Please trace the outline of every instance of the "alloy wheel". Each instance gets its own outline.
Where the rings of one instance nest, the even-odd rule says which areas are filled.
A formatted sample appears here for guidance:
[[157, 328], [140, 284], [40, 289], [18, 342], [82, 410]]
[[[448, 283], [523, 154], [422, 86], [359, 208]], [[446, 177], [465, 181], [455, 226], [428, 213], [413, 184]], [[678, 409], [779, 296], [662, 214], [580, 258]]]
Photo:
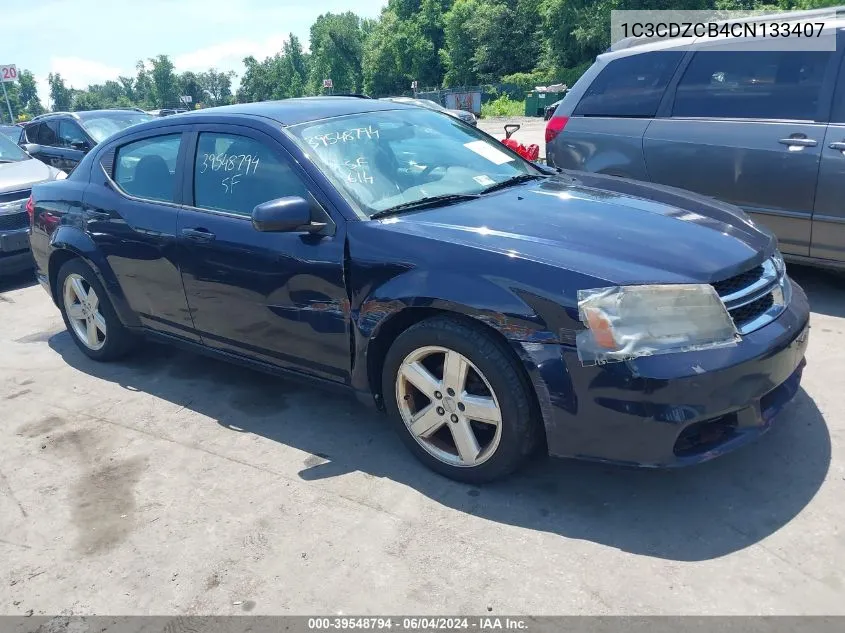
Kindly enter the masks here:
[[485, 462], [496, 452], [502, 435], [502, 414], [497, 398], [488, 380], [470, 360], [456, 351], [438, 346], [426, 346], [413, 351], [401, 363], [396, 380], [396, 397], [400, 413], [408, 430], [417, 442], [431, 455], [442, 462], [452, 466], [475, 467]]
[[99, 350], [105, 345], [107, 332], [106, 322], [99, 305], [99, 299], [93, 287], [79, 274], [73, 273], [65, 278], [63, 291], [64, 308], [73, 332], [82, 343], [88, 348], [95, 351]]

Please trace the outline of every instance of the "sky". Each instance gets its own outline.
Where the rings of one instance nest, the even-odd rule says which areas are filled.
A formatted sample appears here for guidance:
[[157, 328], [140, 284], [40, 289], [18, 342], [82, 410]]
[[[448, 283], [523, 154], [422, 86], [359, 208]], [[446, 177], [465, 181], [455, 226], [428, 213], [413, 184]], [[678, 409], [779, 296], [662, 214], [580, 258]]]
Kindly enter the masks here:
[[42, 104], [46, 107], [49, 100], [48, 73], [60, 73], [68, 86], [79, 89], [122, 75], [136, 75], [136, 61], [162, 54], [169, 55], [178, 72], [207, 70], [211, 65], [223, 71], [233, 70], [240, 76], [244, 71], [242, 59], [250, 54], [260, 60], [279, 51], [288, 33], [294, 33], [307, 49], [310, 26], [321, 13], [351, 11], [363, 17], [377, 17], [386, 0], [263, 0], [0, 0], [1, 15], [14, 18], [14, 28], [7, 24], [0, 28], [0, 64], [15, 64], [18, 68], [32, 70], [37, 80]]

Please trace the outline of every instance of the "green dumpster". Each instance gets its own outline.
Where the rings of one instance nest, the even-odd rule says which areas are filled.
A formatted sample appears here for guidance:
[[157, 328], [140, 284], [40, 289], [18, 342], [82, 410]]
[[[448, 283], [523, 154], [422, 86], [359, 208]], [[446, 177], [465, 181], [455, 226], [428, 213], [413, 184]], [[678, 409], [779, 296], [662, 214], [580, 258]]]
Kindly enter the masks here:
[[566, 92], [542, 92], [532, 91], [527, 93], [525, 104], [525, 116], [543, 116], [545, 107], [561, 99], [565, 96]]

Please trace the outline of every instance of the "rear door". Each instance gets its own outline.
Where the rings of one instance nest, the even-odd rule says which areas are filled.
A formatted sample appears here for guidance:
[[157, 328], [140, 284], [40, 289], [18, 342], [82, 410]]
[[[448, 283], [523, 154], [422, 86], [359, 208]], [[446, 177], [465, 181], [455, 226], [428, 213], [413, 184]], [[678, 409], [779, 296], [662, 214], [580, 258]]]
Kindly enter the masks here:
[[[350, 370], [348, 301], [344, 280], [344, 225], [335, 225], [326, 213], [327, 201], [277, 140], [251, 128], [233, 125], [197, 125], [186, 169], [185, 207], [179, 213], [180, 262], [185, 290], [196, 327], [207, 346], [334, 381], [346, 382]], [[330, 229], [319, 234], [259, 232], [252, 226], [251, 213], [256, 205], [288, 195], [314, 199], [314, 212]]]
[[845, 58], [843, 58], [838, 77], [830, 121], [822, 149], [822, 154], [815, 205], [812, 230], [811, 257], [834, 260], [845, 264]]
[[807, 256], [810, 250], [811, 224], [819, 166], [826, 127], [826, 109], [829, 105], [829, 93], [825, 94], [826, 79], [834, 69], [835, 51], [776, 51], [756, 50], [763, 46], [755, 41], [743, 51], [712, 49], [695, 53], [684, 70], [669, 108], [669, 116], [653, 119], [644, 136], [643, 149], [648, 173], [652, 181], [675, 186], [717, 198], [740, 206], [756, 220], [777, 234], [783, 252]]
[[99, 165], [92, 169], [91, 184], [85, 193], [83, 215], [86, 230], [105, 257], [132, 310], [137, 313], [144, 327], [199, 342], [199, 336], [194, 333], [177, 261], [177, 233], [178, 205], [181, 192], [176, 175], [180, 172], [186, 146], [184, 138], [189, 126], [183, 125], [157, 129], [138, 134], [109, 145], [96, 155]]

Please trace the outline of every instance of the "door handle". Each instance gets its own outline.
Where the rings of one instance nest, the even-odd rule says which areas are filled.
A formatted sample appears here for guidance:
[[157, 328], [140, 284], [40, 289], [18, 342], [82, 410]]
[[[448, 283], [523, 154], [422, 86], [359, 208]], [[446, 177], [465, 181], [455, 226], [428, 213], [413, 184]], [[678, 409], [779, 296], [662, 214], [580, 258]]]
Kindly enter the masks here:
[[784, 145], [796, 147], [814, 147], [819, 143], [813, 139], [794, 137], [790, 137], [786, 138], [779, 139], [779, 143]]
[[111, 219], [111, 214], [106, 212], [101, 212], [88, 210], [84, 210], [83, 215], [88, 219], [98, 221], [107, 221]]
[[834, 142], [829, 145], [830, 150], [831, 149], [838, 150], [845, 152], [845, 141], [841, 142]]
[[182, 229], [181, 234], [188, 239], [196, 241], [211, 241], [216, 238], [215, 234], [203, 228], [187, 228]]

